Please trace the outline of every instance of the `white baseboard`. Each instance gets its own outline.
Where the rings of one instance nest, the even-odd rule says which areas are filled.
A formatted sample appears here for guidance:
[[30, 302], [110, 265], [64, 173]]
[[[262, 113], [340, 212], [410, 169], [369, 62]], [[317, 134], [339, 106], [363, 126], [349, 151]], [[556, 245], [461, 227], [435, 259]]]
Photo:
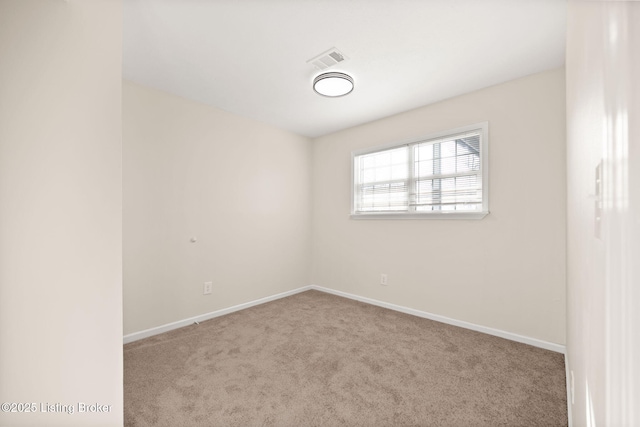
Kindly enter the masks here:
[[560, 353], [565, 353], [565, 346], [500, 330], [450, 318], [443, 316], [422, 311], [364, 297], [315, 285], [311, 285], [309, 288], [325, 292], [381, 307], [436, 321], [492, 335]]
[[536, 339], [455, 319], [377, 300], [327, 288], [315, 285], [309, 285], [289, 291], [208, 313], [137, 332], [123, 336], [124, 344], [132, 342], [199, 322], [207, 320], [292, 295], [312, 289], [374, 305], [420, 317], [492, 335], [560, 353], [565, 353], [565, 346]]
[[254, 306], [279, 299], [312, 289], [311, 285], [303, 287], [259, 299], [245, 303], [207, 313], [193, 317], [152, 328], [126, 335], [123, 338], [123, 343], [125, 344], [156, 335], [186, 326], [190, 325], [196, 322], [200, 322], [241, 310]]

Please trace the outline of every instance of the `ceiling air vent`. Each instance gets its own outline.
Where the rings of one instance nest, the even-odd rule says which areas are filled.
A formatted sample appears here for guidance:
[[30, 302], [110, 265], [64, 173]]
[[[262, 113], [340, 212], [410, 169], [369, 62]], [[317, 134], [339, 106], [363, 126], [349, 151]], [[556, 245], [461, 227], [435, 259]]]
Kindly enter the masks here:
[[348, 59], [347, 57], [335, 48], [332, 48], [327, 51], [311, 59], [307, 62], [315, 67], [320, 70], [323, 70], [331, 67]]

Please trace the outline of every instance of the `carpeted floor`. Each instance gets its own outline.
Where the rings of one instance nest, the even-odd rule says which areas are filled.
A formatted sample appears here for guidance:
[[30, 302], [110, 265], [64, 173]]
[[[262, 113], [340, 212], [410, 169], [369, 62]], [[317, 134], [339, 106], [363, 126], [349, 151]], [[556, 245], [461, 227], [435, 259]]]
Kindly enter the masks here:
[[302, 293], [129, 344], [124, 346], [124, 397], [126, 426], [504, 426], [567, 426], [565, 375], [563, 355], [523, 344], [354, 301], [317, 291]]

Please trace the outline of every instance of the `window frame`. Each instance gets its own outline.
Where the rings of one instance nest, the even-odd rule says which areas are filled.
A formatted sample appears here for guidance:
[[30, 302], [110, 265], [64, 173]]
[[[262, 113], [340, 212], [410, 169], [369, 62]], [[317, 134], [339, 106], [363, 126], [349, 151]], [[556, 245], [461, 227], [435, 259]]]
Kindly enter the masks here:
[[[489, 123], [487, 121], [432, 133], [408, 140], [390, 143], [374, 147], [351, 151], [351, 181], [350, 202], [351, 208], [350, 219], [357, 219], [467, 219], [480, 220], [489, 214]], [[406, 146], [410, 146], [464, 133], [478, 130], [480, 134], [480, 175], [482, 182], [482, 203], [480, 211], [434, 211], [376, 212], [355, 212], [356, 184], [355, 180], [356, 168], [356, 157]], [[414, 177], [408, 184], [410, 188], [414, 187], [416, 181]], [[413, 155], [409, 155], [408, 166], [412, 167], [411, 160]]]

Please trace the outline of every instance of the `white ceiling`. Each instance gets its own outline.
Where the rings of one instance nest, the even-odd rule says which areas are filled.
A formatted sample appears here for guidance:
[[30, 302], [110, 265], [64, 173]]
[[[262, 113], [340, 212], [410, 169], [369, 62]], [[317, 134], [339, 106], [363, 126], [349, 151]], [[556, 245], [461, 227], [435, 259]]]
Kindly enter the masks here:
[[[471, 91], [564, 65], [566, 0], [124, 0], [124, 77], [135, 82], [160, 89], [306, 136], [315, 137], [398, 113]], [[321, 73], [306, 61], [335, 46], [350, 59], [326, 71], [345, 71], [355, 79], [355, 90], [346, 97], [332, 99], [319, 96], [311, 88], [312, 78]]]

